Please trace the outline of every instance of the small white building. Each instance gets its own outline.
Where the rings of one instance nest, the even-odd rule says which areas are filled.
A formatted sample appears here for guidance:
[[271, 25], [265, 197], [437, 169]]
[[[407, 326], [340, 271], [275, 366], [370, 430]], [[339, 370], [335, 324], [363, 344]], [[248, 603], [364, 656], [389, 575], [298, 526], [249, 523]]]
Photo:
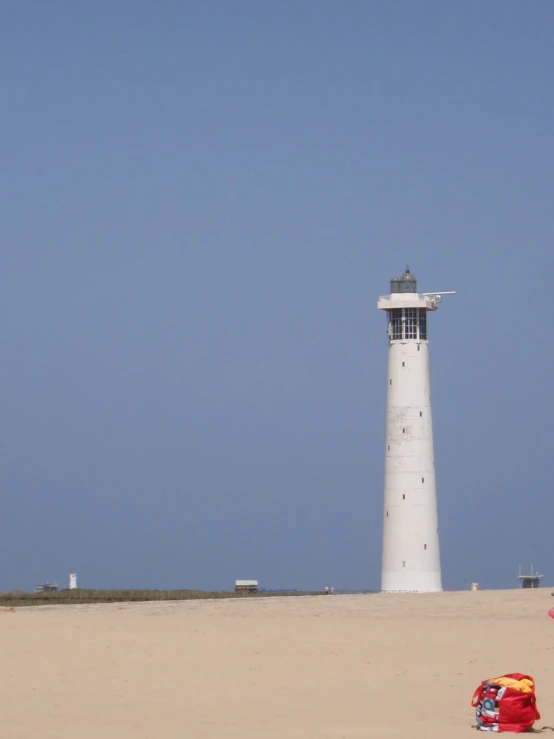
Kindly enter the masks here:
[[258, 592], [258, 580], [235, 580], [235, 592], [239, 593], [253, 593]]

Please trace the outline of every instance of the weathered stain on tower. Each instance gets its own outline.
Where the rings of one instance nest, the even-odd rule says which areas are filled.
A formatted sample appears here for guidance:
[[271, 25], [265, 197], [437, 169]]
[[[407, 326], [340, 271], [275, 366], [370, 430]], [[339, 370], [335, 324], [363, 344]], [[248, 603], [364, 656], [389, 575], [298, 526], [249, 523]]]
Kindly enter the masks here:
[[381, 588], [383, 592], [440, 592], [442, 588], [432, 421], [427, 322], [428, 311], [436, 311], [443, 295], [452, 293], [418, 293], [416, 277], [407, 268], [404, 274], [391, 280], [390, 295], [379, 298], [377, 307], [387, 313], [389, 339], [383, 535]]

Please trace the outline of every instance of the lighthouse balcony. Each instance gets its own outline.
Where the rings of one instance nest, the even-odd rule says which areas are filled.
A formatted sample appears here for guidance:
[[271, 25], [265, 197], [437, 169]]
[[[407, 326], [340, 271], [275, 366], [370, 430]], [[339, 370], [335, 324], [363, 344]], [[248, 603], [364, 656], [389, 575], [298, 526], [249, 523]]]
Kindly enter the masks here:
[[418, 294], [402, 293], [394, 293], [389, 296], [380, 296], [377, 305], [378, 309], [387, 311], [402, 308], [415, 308], [424, 309], [430, 311], [434, 311], [438, 309], [438, 305], [440, 301], [433, 296], [426, 296]]

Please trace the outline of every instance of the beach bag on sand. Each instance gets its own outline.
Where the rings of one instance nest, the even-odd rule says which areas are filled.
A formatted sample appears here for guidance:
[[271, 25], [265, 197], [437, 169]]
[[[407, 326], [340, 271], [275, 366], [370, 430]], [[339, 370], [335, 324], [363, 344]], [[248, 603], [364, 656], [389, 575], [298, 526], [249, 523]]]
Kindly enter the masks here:
[[535, 721], [541, 718], [536, 705], [535, 684], [533, 677], [518, 673], [512, 673], [483, 681], [474, 693], [471, 705], [476, 708], [476, 728], [485, 731], [508, 732], [520, 733], [530, 731]]

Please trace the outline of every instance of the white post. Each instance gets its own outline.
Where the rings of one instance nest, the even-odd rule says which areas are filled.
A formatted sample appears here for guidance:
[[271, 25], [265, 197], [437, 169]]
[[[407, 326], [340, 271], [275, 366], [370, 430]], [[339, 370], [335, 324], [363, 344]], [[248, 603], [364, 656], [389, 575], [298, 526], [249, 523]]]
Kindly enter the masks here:
[[407, 269], [404, 275], [391, 281], [391, 294], [378, 300], [378, 309], [387, 311], [389, 340], [387, 416], [385, 463], [383, 536], [381, 588], [383, 592], [440, 592], [442, 588], [435, 475], [427, 329], [427, 313], [436, 310], [441, 300], [441, 293], [418, 294], [416, 278]]
[[69, 575], [69, 589], [76, 589], [77, 587], [77, 574], [75, 573]]

